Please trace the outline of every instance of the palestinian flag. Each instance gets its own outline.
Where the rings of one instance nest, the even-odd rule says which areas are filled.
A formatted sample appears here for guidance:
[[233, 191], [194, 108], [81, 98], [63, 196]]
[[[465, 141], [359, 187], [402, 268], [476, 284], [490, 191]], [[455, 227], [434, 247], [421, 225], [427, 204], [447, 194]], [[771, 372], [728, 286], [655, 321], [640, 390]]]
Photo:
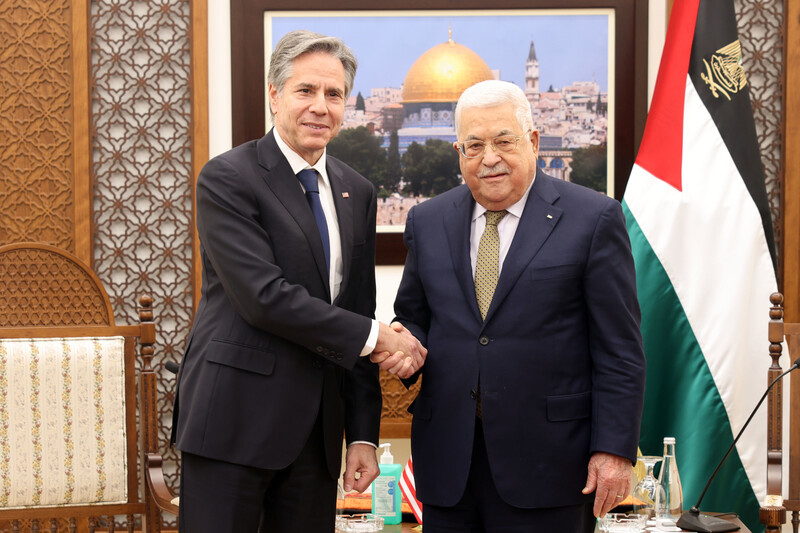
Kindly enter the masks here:
[[[675, 0], [654, 94], [642, 143], [623, 200], [636, 266], [645, 350], [648, 364], [645, 402], [640, 447], [648, 455], [661, 455], [663, 436], [674, 436], [686, 510], [694, 505], [712, 472], [767, 386], [768, 353], [767, 326], [770, 294], [777, 290], [773, 235], [764, 178], [737, 29], [733, 0]], [[701, 511], [735, 511], [752, 531], [762, 531], [757, 511], [766, 489], [766, 416], [756, 416], [703, 499]]]

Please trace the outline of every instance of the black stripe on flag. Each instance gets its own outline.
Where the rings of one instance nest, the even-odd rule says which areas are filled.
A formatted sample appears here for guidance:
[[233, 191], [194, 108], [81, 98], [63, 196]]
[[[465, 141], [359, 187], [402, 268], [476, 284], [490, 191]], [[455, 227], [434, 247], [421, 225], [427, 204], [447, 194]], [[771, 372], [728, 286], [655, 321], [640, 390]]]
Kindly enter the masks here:
[[773, 264], [776, 267], [775, 242], [765, 183], [765, 178], [747, 84], [741, 83], [746, 79], [744, 70], [741, 66], [741, 55], [733, 0], [700, 0], [689, 66], [689, 74], [696, 90], [715, 123], [736, 166], [760, 214]]

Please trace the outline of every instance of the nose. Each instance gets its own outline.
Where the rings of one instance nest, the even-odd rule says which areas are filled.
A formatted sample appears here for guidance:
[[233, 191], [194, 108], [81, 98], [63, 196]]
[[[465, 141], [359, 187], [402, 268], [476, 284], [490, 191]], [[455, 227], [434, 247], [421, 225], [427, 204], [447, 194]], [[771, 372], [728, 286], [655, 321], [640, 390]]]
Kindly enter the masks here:
[[488, 144], [485, 148], [482, 158], [482, 163], [488, 167], [492, 167], [500, 161], [501, 159], [497, 152], [491, 144]]
[[326, 114], [327, 108], [325, 96], [324, 92], [318, 91], [314, 96], [308, 109], [313, 113], [321, 115]]

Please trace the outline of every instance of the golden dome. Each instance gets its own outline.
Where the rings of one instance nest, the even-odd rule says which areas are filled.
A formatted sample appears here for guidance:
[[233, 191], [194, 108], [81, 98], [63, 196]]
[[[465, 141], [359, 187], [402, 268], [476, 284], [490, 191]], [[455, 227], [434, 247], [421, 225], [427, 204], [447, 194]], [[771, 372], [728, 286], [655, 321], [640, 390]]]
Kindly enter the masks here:
[[403, 85], [402, 96], [403, 103], [433, 102], [456, 102], [465, 88], [479, 82], [495, 78], [488, 65], [472, 50], [451, 40], [433, 47], [420, 56], [408, 71]]

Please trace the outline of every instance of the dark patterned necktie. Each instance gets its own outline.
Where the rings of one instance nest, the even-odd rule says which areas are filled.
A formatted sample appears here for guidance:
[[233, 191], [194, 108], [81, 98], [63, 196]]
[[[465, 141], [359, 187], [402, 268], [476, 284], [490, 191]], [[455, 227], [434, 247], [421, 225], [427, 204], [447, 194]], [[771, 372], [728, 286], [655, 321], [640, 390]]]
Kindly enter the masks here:
[[330, 270], [330, 247], [328, 227], [325, 215], [322, 207], [319, 190], [317, 172], [313, 169], [306, 169], [299, 172], [297, 176], [306, 191], [305, 195], [316, 221], [321, 238], [328, 270]]

